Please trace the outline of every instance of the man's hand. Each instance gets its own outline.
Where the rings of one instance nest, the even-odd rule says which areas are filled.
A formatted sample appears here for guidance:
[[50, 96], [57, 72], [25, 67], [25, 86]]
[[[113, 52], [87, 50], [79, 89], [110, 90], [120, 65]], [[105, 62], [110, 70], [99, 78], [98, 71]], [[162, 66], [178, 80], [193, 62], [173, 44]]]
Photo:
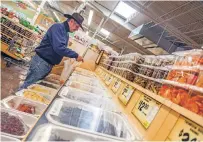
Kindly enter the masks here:
[[76, 59], [78, 62], [82, 61], [83, 62], [84, 61], [82, 56], [78, 56], [78, 58]]

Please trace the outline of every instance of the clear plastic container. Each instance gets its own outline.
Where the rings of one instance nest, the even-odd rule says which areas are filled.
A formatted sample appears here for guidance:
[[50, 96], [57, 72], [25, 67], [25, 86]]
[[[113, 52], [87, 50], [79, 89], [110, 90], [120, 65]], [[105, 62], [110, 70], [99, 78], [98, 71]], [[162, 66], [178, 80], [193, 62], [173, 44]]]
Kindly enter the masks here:
[[134, 73], [130, 72], [132, 71], [124, 70], [124, 72], [122, 76], [123, 77], [128, 80], [132, 82], [133, 82], [133, 81], [135, 77]]
[[102, 111], [104, 110], [88, 105], [82, 104], [79, 102], [72, 101], [60, 99], [56, 99], [47, 112], [46, 116], [49, 122], [54, 123], [54, 124], [68, 128], [74, 129], [98, 135], [103, 136], [117, 140], [127, 141], [130, 140], [135, 140], [135, 137], [132, 131], [132, 130], [128, 124], [123, 118], [122, 116], [116, 113], [111, 112], [107, 111]]
[[98, 80], [96, 79], [91, 78], [79, 75], [77, 76], [71, 76], [69, 79], [69, 81], [74, 81], [86, 84], [92, 86], [99, 87], [97, 88], [102, 88]]
[[28, 89], [30, 89], [34, 91], [49, 95], [50, 96], [54, 97], [56, 95], [57, 91], [57, 90], [52, 88], [43, 86], [38, 84], [35, 84], [28, 86]]
[[147, 89], [151, 91], [156, 94], [158, 94], [162, 85], [162, 84], [158, 82], [152, 81], [149, 80], [145, 87]]
[[177, 104], [181, 106], [185, 106], [183, 105], [187, 104], [188, 99], [190, 98], [189, 92], [190, 91], [183, 88], [174, 86], [173, 85], [163, 84], [159, 92], [159, 95], [163, 96], [163, 97], [168, 99], [172, 101], [172, 102]]
[[156, 60], [156, 56], [150, 55], [145, 55], [144, 58], [145, 59], [143, 64], [148, 65], [152, 65], [154, 61], [155, 58]]
[[201, 50], [194, 50], [196, 49], [193, 50], [183, 51], [172, 53], [179, 56], [179, 59], [178, 57], [175, 63], [175, 65], [182, 66], [190, 66], [203, 65], [203, 50], [199, 49]]
[[25, 136], [29, 130], [35, 123], [37, 120], [34, 116], [28, 115], [27, 115], [18, 111], [13, 110], [4, 108], [1, 108], [1, 134], [2, 134], [13, 137], [17, 138], [21, 138], [25, 137]]
[[61, 87], [59, 85], [51, 83], [46, 81], [41, 80], [35, 83], [49, 88], [55, 89], [59, 89]]
[[124, 68], [125, 68], [132, 71], [133, 72], [138, 73], [139, 71], [139, 66], [135, 63], [131, 62], [128, 62], [124, 63], [125, 64], [121, 67]]
[[8, 141], [15, 142], [22, 142], [20, 140], [9, 136], [3, 135], [1, 133], [1, 142], [10, 142]]
[[99, 95], [104, 95], [106, 92], [102, 89], [97, 88], [87, 85], [77, 82], [71, 81], [69, 81], [66, 85], [66, 86], [70, 86], [70, 87], [78, 89], [92, 93]]
[[51, 124], [45, 124], [40, 126], [39, 126], [35, 132], [34, 136], [32, 137], [32, 141], [40, 142], [57, 141], [78, 141], [82, 142], [86, 141], [112, 141], [112, 139], [110, 139], [103, 137], [86, 133], [79, 131], [58, 126]]
[[167, 76], [169, 71], [166, 70], [154, 69], [153, 73], [151, 77], [153, 78], [160, 79], [166, 79]]
[[60, 76], [55, 74], [51, 74], [47, 76], [44, 80], [52, 83], [60, 85]]
[[[41, 103], [27, 99], [23, 97], [17, 96], [10, 96], [2, 100], [3, 107], [8, 108], [14, 109], [19, 111], [24, 112], [28, 114], [31, 114], [38, 117], [39, 116], [41, 115], [44, 110], [45, 110], [47, 106]], [[24, 105], [28, 105], [32, 107], [30, 108], [32, 109], [28, 110], [24, 108], [24, 110], [21, 106]]]
[[182, 105], [182, 106], [191, 111], [203, 117], [203, 102], [202, 104], [203, 100], [203, 94], [199, 92], [191, 90], [190, 91], [190, 97], [187, 102]]
[[197, 81], [195, 85], [199, 87], [203, 88], [203, 70], [200, 70], [199, 75]]
[[45, 94], [41, 93], [28, 89], [25, 89], [21, 90], [15, 93], [17, 96], [21, 96], [26, 98], [29, 99], [39, 102], [45, 104], [49, 104], [53, 97]]
[[136, 75], [133, 82], [134, 82], [140, 86], [144, 88], [145, 88], [145, 87], [147, 84], [149, 80], [145, 78], [138, 75]]
[[172, 70], [168, 73], [167, 80], [175, 81], [181, 83], [193, 85], [196, 83], [198, 76], [199, 73], [195, 71], [186, 71], [176, 70]]
[[101, 108], [105, 110], [116, 112], [120, 112], [116, 107], [116, 105], [112, 101], [111, 99], [104, 96], [99, 96], [95, 94], [89, 93], [76, 89], [69, 87], [65, 87], [64, 85], [63, 89], [62, 87], [59, 93], [59, 96], [63, 97], [61, 98], [69, 99], [77, 101], [91, 105], [95, 106], [96, 107]]

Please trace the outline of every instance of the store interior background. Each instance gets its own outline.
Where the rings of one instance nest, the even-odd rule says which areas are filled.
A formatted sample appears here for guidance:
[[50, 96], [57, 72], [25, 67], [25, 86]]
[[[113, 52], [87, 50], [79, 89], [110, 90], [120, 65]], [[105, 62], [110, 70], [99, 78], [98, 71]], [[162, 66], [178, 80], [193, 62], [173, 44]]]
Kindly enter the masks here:
[[[165, 55], [169, 55], [177, 51], [182, 51], [194, 49], [203, 49], [203, 1], [123, 1], [119, 0], [109, 1], [92, 1], [78, 0], [70, 1], [52, 0], [34, 1], [28, 0], [23, 2], [27, 4], [27, 8], [23, 9], [16, 4], [19, 0], [13, 0], [11, 1], [1, 1], [2, 7], [6, 7], [10, 10], [19, 13], [32, 23], [38, 26], [46, 33], [46, 30], [53, 24], [57, 22], [62, 22], [67, 19], [62, 14], [71, 14], [78, 11], [83, 11], [82, 14], [85, 19], [83, 23], [84, 31], [80, 31], [70, 34], [69, 48], [74, 50], [84, 57], [84, 62], [80, 67], [93, 71], [97, 68], [96, 61], [102, 49], [109, 55], [123, 55], [131, 53], [138, 53], [142, 55]], [[196, 117], [197, 115], [181, 107], [177, 107], [171, 108], [171, 102], [167, 101], [161, 106], [157, 116], [148, 129], [145, 129], [138, 119], [132, 114], [132, 110], [140, 96], [144, 94], [152, 94], [150, 91], [142, 92], [136, 89], [134, 93], [139, 95], [133, 95], [130, 102], [126, 105], [119, 101], [116, 93], [114, 98], [127, 115], [132, 123], [132, 126], [136, 126], [142, 136], [146, 140], [167, 140], [168, 136], [179, 118], [183, 116], [188, 116], [192, 120], [198, 120], [198, 129], [202, 120], [202, 116]], [[8, 65], [8, 61], [4, 59], [9, 56], [2, 52], [1, 57], [1, 100], [15, 93], [25, 78], [27, 73], [28, 67], [14, 64]], [[63, 62], [51, 71], [60, 76], [63, 69]], [[137, 86], [125, 78], [126, 82], [134, 87]], [[158, 95], [153, 95], [161, 100], [156, 101], [165, 100], [163, 97], [157, 97]], [[119, 90], [120, 93], [124, 85]], [[121, 78], [117, 74], [116, 77]], [[191, 117], [194, 114], [195, 118]], [[107, 87], [111, 88], [112, 86]]]
[[[111, 48], [119, 54], [124, 54], [136, 52], [145, 55], [158, 55], [171, 54], [172, 52], [191, 49], [200, 49], [203, 45], [203, 23], [202, 19], [203, 11], [203, 3], [200, 1], [190, 2], [192, 1], [172, 1], [174, 2], [166, 1], [85, 1], [60, 1], [50, 0], [46, 2], [41, 9], [37, 8], [44, 2], [40, 1], [24, 1], [31, 7], [24, 11], [21, 8], [17, 7], [15, 1], [2, 1], [2, 6], [5, 6], [17, 12], [21, 11], [31, 22], [35, 14], [38, 10], [52, 18], [61, 22], [65, 20], [63, 16], [64, 13], [73, 13], [73, 11], [83, 7], [84, 2], [86, 5], [83, 15], [85, 19], [83, 26], [85, 30], [84, 32], [89, 36], [88, 38], [94, 37], [94, 43], [98, 43]], [[13, 66], [9, 68], [5, 68], [5, 63], [3, 59], [4, 55], [1, 57], [2, 61], [2, 84], [2, 98], [13, 92], [18, 88], [20, 81], [24, 77], [18, 75], [25, 75], [25, 71]], [[84, 47], [77, 46], [76, 51], [80, 51], [82, 55], [85, 51]], [[93, 14], [91, 22], [88, 22], [88, 18], [92, 10]], [[41, 25], [41, 28], [46, 30], [51, 24], [45, 25]], [[37, 19], [34, 23], [37, 24]], [[91, 54], [88, 59], [94, 54]], [[11, 77], [10, 74], [14, 74]]]

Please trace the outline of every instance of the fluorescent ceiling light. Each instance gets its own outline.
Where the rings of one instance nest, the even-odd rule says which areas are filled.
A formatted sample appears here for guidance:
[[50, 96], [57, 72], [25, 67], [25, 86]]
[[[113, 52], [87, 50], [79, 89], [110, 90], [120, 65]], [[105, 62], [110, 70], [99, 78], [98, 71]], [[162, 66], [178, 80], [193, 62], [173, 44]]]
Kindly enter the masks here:
[[86, 35], [88, 35], [88, 33], [90, 32], [86, 31]]
[[58, 21], [60, 21], [60, 20], [58, 16], [54, 11], [53, 14], [54, 14]]
[[137, 12], [137, 11], [127, 4], [125, 2], [121, 1], [120, 1], [117, 7], [116, 6], [115, 12], [127, 19], [128, 18], [133, 14]]
[[93, 10], [90, 10], [88, 20], [88, 27], [90, 25], [92, 20], [93, 14]]
[[107, 37], [110, 35], [110, 32], [105, 29], [104, 30], [103, 28], [99, 31]]

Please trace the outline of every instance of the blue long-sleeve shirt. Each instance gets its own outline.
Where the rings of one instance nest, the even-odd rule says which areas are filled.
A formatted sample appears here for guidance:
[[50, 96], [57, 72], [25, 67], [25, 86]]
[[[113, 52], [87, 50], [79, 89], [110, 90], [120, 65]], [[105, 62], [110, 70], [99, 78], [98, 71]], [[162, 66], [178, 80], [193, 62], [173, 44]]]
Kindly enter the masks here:
[[68, 48], [67, 49], [68, 44], [69, 36], [68, 32], [70, 31], [69, 28], [67, 21], [66, 21], [62, 23], [58, 23], [54, 24], [50, 27], [45, 35], [42, 40], [40, 44], [35, 50], [37, 55], [39, 55], [39, 56], [50, 64], [52, 65], [56, 65], [59, 64], [64, 56], [71, 58], [77, 58], [78, 56], [78, 54], [72, 50]]

